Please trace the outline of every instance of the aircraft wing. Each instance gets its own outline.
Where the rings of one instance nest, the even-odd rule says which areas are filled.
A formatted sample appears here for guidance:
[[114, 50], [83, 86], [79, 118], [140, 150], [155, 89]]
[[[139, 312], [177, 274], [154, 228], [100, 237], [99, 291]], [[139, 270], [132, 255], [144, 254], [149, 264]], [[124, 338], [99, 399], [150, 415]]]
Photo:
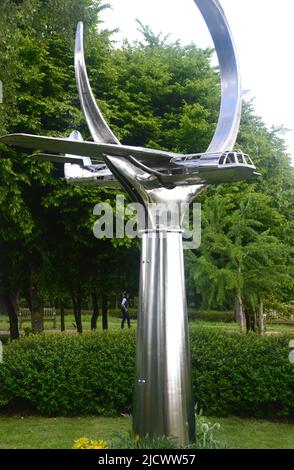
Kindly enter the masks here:
[[72, 140], [65, 138], [59, 138], [43, 136], [38, 136], [27, 134], [10, 134], [0, 138], [0, 143], [25, 148], [40, 150], [44, 152], [65, 154], [89, 157], [94, 161], [104, 163], [103, 156], [108, 155], [123, 157], [133, 156], [141, 162], [152, 167], [159, 167], [166, 166], [172, 158], [179, 157], [182, 155], [169, 152], [153, 149], [129, 146]]

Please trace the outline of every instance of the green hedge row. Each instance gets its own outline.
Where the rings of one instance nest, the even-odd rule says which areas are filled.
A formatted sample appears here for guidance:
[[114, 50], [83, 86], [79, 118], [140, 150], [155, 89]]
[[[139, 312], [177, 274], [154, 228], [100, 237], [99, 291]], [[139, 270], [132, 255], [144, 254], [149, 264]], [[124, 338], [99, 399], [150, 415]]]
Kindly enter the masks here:
[[199, 310], [188, 309], [188, 313], [190, 321], [191, 320], [201, 320], [209, 322], [234, 322], [234, 313], [231, 311], [203, 311]]
[[[231, 311], [218, 311], [210, 310], [212, 311], [197, 310], [193, 308], [188, 309], [189, 320], [200, 320], [212, 322], [234, 322], [234, 313]], [[108, 309], [108, 315], [112, 317], [121, 317], [121, 311], [119, 307], [117, 308], [112, 308]], [[137, 308], [133, 307], [129, 308], [131, 318], [136, 319], [137, 317]], [[92, 316], [92, 310], [82, 310], [82, 315]], [[0, 311], [0, 320], [8, 322], [8, 318], [6, 314], [2, 315]], [[73, 315], [73, 309], [65, 309], [65, 315]], [[59, 311], [57, 308], [57, 314], [59, 317]]]
[[[193, 308], [189, 308], [188, 311], [189, 320], [201, 320], [209, 322], [234, 322], [234, 312], [230, 311], [213, 311], [215, 310], [208, 311], [204, 311], [196, 310]], [[121, 317], [121, 313], [120, 309], [109, 309], [108, 314], [113, 317]], [[131, 307], [129, 310], [132, 319], [137, 319], [137, 309]]]
[[[111, 415], [120, 412], [131, 412], [135, 362], [135, 335], [133, 330], [115, 333], [91, 333], [83, 335], [49, 335], [33, 336], [11, 343], [4, 348], [4, 362], [0, 366], [0, 406], [15, 406], [20, 404], [32, 407], [40, 412], [50, 416], [93, 414]], [[235, 334], [213, 332], [206, 329], [191, 332], [191, 343], [193, 382], [195, 400], [207, 415], [239, 415], [261, 417], [294, 416], [294, 365], [290, 363], [288, 358], [290, 337], [284, 336], [274, 337], [242, 336]]]
[[283, 416], [294, 417], [294, 365], [289, 362], [289, 343], [292, 338], [288, 335], [272, 336], [260, 336], [253, 333], [246, 335], [212, 332], [207, 329], [191, 334], [191, 350], [194, 393], [197, 400], [206, 413], [225, 416], [232, 415], [262, 417], [272, 417]]
[[101, 334], [90, 333], [82, 335], [54, 334], [30, 336], [9, 344], [4, 349], [4, 360], [0, 368], [0, 404], [22, 404], [32, 406], [40, 412], [51, 416], [89, 414], [111, 415], [119, 411], [130, 411], [134, 375], [135, 357], [135, 335], [125, 331], [125, 334]]

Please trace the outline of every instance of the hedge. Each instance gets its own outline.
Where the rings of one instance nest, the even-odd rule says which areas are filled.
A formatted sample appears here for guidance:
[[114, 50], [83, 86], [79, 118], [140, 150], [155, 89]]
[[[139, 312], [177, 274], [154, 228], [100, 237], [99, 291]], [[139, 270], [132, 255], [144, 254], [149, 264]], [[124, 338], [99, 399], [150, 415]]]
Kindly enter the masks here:
[[188, 309], [188, 313], [190, 321], [191, 320], [201, 320], [209, 322], [234, 322], [235, 320], [233, 311], [204, 311], [198, 310]]
[[0, 367], [0, 405], [12, 403], [15, 407], [20, 403], [31, 406], [40, 412], [51, 416], [88, 414], [111, 415], [119, 411], [130, 411], [130, 407], [133, 387], [135, 360], [135, 345], [134, 334], [126, 332], [125, 334], [98, 334], [90, 333], [82, 335], [54, 334], [30, 336], [11, 343], [4, 348], [4, 362]]
[[[189, 320], [200, 320], [210, 322], [225, 322], [227, 323], [236, 321], [235, 320], [233, 311], [222, 311], [208, 310], [210, 311], [204, 310], [197, 310], [194, 308], [188, 308], [188, 314]], [[121, 317], [121, 313], [120, 309], [109, 309], [108, 314], [113, 317]], [[137, 309], [132, 307], [128, 310], [130, 311], [130, 315], [132, 319], [137, 319]]]
[[[50, 416], [98, 414], [107, 416], [121, 412], [130, 413], [132, 409], [132, 403], [135, 361], [135, 331], [125, 331], [114, 333], [89, 333], [82, 335], [55, 334], [49, 335], [31, 336], [9, 344], [4, 349], [4, 362], [0, 366], [0, 406], [29, 406], [42, 413]], [[294, 365], [289, 362], [289, 342], [291, 338], [287, 336], [269, 337], [262, 337], [252, 334], [246, 336], [210, 331], [206, 329], [200, 329], [191, 332], [190, 339], [191, 345], [193, 384], [195, 400], [207, 415], [233, 415], [261, 417], [294, 416]]]
[[214, 332], [205, 329], [191, 334], [191, 347], [192, 367], [194, 394], [201, 407], [210, 415], [226, 416], [231, 415], [274, 418], [280, 416], [294, 417], [294, 365], [289, 362], [289, 343], [292, 338], [288, 335], [272, 336], [260, 336], [253, 333], [245, 335]]

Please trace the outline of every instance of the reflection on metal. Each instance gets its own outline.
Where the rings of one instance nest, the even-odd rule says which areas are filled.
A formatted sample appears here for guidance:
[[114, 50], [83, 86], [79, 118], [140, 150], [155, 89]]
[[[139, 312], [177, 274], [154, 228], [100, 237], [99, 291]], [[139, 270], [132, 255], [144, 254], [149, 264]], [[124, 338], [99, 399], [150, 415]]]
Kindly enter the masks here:
[[222, 91], [219, 121], [213, 138], [206, 152], [187, 155], [153, 149], [121, 145], [104, 119], [95, 101], [89, 82], [85, 65], [83, 46], [83, 25], [79, 23], [77, 29], [75, 53], [75, 67], [77, 84], [82, 108], [94, 142], [84, 142], [77, 130], [67, 138], [57, 138], [20, 134], [1, 137], [0, 142], [50, 153], [36, 153], [34, 157], [65, 163], [65, 176], [69, 183], [87, 185], [113, 187], [120, 185], [128, 192], [133, 200], [141, 202], [146, 209], [146, 221], [151, 228], [143, 232], [140, 283], [140, 302], [138, 316], [137, 355], [137, 372], [135, 390], [133, 425], [134, 433], [140, 436], [175, 435], [183, 444], [192, 441], [195, 435], [186, 305], [182, 247], [182, 232], [180, 223], [176, 226], [158, 226], [153, 214], [148, 209], [148, 203], [170, 203], [170, 207], [176, 207], [195, 198], [208, 184], [213, 184], [254, 179], [258, 174], [252, 160], [240, 151], [233, 151], [240, 124], [241, 100], [240, 75], [236, 51], [228, 23], [218, 0], [194, 0], [206, 22], [214, 42], [220, 65]]
[[[119, 186], [118, 181], [113, 176], [111, 172], [105, 163], [95, 163], [88, 157], [81, 157], [67, 154], [65, 157], [64, 174], [69, 184], [93, 186], [97, 185], [98, 180], [100, 186], [106, 185], [109, 189], [111, 187], [115, 188]], [[83, 139], [81, 135], [78, 131], [73, 131], [69, 137], [69, 140], [83, 142]]]
[[76, 79], [81, 105], [90, 131], [93, 139], [96, 142], [101, 142], [113, 144], [119, 144], [118, 140], [112, 132], [104, 119], [102, 114], [97, 105], [90, 86], [87, 74], [85, 63], [83, 45], [83, 25], [80, 21], [77, 27], [75, 49], [75, 67]]
[[222, 152], [230, 150], [234, 147], [239, 129], [241, 113], [241, 84], [240, 73], [236, 50], [230, 29], [223, 10], [218, 0], [206, 1], [208, 0], [194, 0], [198, 7], [207, 25], [213, 40], [220, 65], [222, 94], [221, 99], [221, 107], [219, 119], [216, 131], [207, 152]]
[[[105, 162], [105, 156], [110, 155], [122, 159], [139, 168], [143, 165], [148, 175], [154, 175], [154, 170], [158, 171], [160, 179], [157, 180], [157, 187], [166, 187], [183, 186], [193, 184], [210, 184], [223, 183], [245, 179], [254, 179], [258, 174], [254, 165], [250, 159], [247, 163], [236, 161], [234, 167], [227, 168], [220, 163], [224, 152], [209, 152], [187, 155], [153, 149], [120, 145], [103, 143], [85, 142], [78, 139], [55, 138], [23, 134], [12, 134], [0, 138], [1, 142], [19, 147], [33, 149], [40, 149], [51, 154], [53, 161], [62, 163], [66, 162], [66, 157], [60, 157], [58, 153], [71, 155], [68, 160], [70, 164], [73, 155], [79, 156], [84, 155], [78, 159], [76, 164], [83, 167], [83, 158], [89, 157], [92, 165]], [[79, 179], [81, 175], [77, 168], [71, 174], [71, 178], [77, 177]], [[96, 181], [95, 185], [104, 184], [102, 179]], [[32, 155], [39, 159], [39, 153]], [[93, 179], [93, 175], [88, 175], [89, 179]], [[42, 153], [42, 157], [44, 160], [44, 153]]]
[[175, 435], [183, 442], [193, 441], [195, 437], [194, 423], [195, 419], [192, 392], [190, 358], [184, 277], [182, 241], [182, 231], [174, 229], [168, 232], [164, 229], [143, 234], [142, 241], [140, 299], [138, 316], [136, 384], [133, 420], [133, 430], [135, 435]]

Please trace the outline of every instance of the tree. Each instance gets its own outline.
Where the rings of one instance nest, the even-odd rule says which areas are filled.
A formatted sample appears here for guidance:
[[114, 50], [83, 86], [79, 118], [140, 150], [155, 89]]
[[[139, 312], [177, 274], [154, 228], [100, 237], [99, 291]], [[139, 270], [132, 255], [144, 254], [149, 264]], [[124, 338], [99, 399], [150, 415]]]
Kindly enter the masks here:
[[[142, 41], [134, 44], [125, 43], [121, 48], [113, 48], [110, 31], [97, 31], [97, 16], [103, 7], [101, 1], [87, 0], [25, 0], [21, 2], [3, 1], [0, 6], [0, 78], [3, 82], [5, 100], [0, 113], [0, 132], [24, 132], [66, 136], [77, 127], [88, 140], [89, 133], [79, 107], [74, 76], [72, 47], [77, 20], [83, 20], [86, 27], [86, 56], [91, 84], [102, 111], [123, 144], [143, 145], [181, 152], [204, 151], [211, 139], [218, 117], [220, 94], [219, 70], [210, 66], [211, 49], [201, 50], [194, 45], [185, 46], [153, 34], [150, 28], [140, 25], [143, 36]], [[22, 291], [33, 305], [33, 320], [35, 332], [42, 329], [42, 301], [47, 298], [57, 299], [61, 306], [70, 293], [74, 300], [77, 329], [82, 332], [81, 304], [84, 298], [92, 296], [93, 306], [92, 328], [96, 326], [99, 299], [103, 305], [103, 326], [107, 327], [107, 299], [113, 293], [127, 289], [136, 292], [138, 281], [138, 243], [127, 240], [96, 240], [92, 235], [93, 207], [97, 202], [108, 201], [114, 206], [116, 193], [102, 190], [70, 187], [61, 179], [62, 170], [47, 163], [36, 162], [25, 154], [0, 146], [1, 203], [0, 216], [1, 225], [0, 246], [3, 261], [1, 268], [1, 289], [6, 298], [14, 298], [9, 307], [12, 333], [17, 338], [17, 294]], [[260, 118], [255, 117], [251, 103], [244, 105], [239, 145], [252, 156], [263, 176], [256, 184], [249, 186], [244, 183], [208, 189], [201, 197], [204, 210], [204, 243], [196, 253], [196, 289], [193, 282], [195, 268], [193, 256], [186, 255], [187, 263], [188, 296], [199, 306], [200, 295], [204, 303], [230, 308], [238, 298], [240, 312], [242, 306], [261, 305], [269, 286], [281, 300], [293, 299], [293, 284], [288, 280], [294, 266], [289, 252], [293, 234], [293, 174], [286, 153], [281, 129], [268, 130]], [[276, 283], [273, 272], [276, 268], [279, 272]], [[201, 270], [207, 277], [199, 276]]]
[[[1, 29], [0, 40], [2, 53], [0, 59], [1, 79], [4, 86], [4, 102], [1, 106], [0, 133], [17, 132], [42, 133], [63, 132], [77, 126], [81, 119], [81, 112], [77, 110], [77, 97], [73, 90], [75, 86], [72, 51], [75, 27], [78, 20], [83, 20], [89, 29], [94, 28], [98, 14], [102, 7], [100, 1], [85, 0], [81, 1], [74, 0], [58, 2], [54, 0], [25, 0], [21, 2], [3, 1], [0, 6]], [[43, 208], [43, 198], [58, 184], [52, 176], [52, 166], [34, 161], [20, 152], [16, 152], [1, 146], [1, 173], [2, 205], [0, 217], [5, 220], [6, 231], [1, 231], [1, 248], [7, 259], [16, 261], [13, 263], [3, 263], [2, 278], [6, 281], [2, 288], [5, 298], [13, 298], [13, 283], [24, 291], [32, 311], [33, 330], [37, 332], [42, 331], [42, 298], [38, 293], [43, 290], [40, 284], [41, 273], [46, 255], [45, 248], [46, 226], [47, 222]], [[15, 324], [17, 320], [16, 308], [11, 319]], [[18, 302], [13, 301], [8, 310], [12, 311], [10, 307]], [[100, 42], [107, 42], [106, 35]], [[12, 271], [12, 264], [17, 267]], [[18, 337], [18, 331], [13, 336]]]
[[208, 199], [206, 205], [202, 240], [201, 253], [196, 263], [195, 277], [196, 285], [202, 296], [205, 305], [218, 307], [235, 305], [236, 317], [240, 322], [241, 330], [245, 329], [245, 310], [254, 309], [261, 305], [266, 295], [274, 292], [278, 297], [283, 288], [292, 284], [289, 266], [291, 251], [288, 246], [271, 233], [274, 226], [283, 223], [283, 217], [272, 206], [270, 197], [259, 193], [243, 191], [235, 200], [222, 193], [222, 189]]

